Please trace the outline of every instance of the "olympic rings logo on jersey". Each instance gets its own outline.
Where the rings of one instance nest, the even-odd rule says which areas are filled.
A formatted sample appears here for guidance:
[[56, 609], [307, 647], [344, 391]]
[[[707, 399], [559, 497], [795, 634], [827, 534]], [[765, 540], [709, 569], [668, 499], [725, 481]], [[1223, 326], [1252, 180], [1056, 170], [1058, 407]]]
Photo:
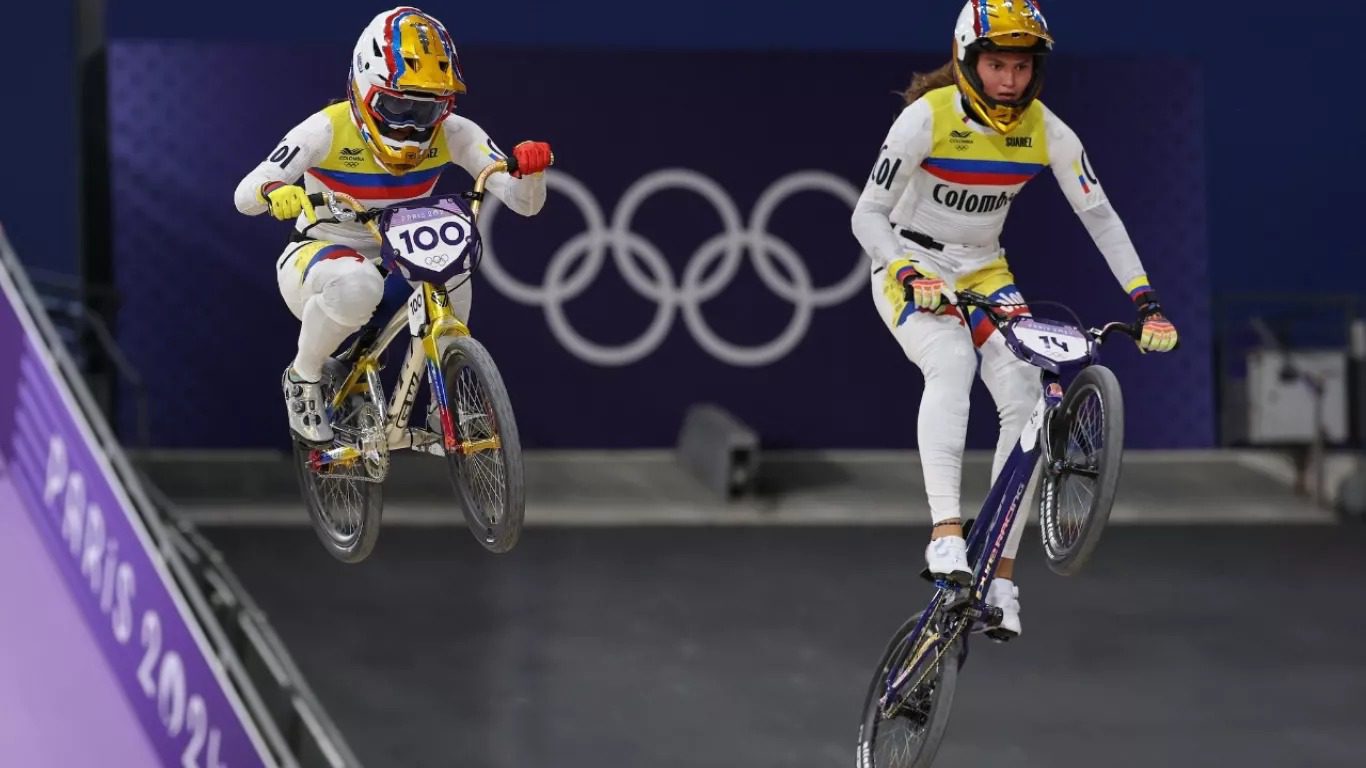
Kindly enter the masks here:
[[[620, 198], [609, 226], [593, 193], [581, 182], [560, 170], [547, 170], [547, 187], [572, 200], [583, 216], [586, 230], [565, 241], [551, 256], [541, 285], [531, 285], [511, 276], [499, 263], [491, 233], [493, 216], [501, 205], [495, 197], [487, 197], [482, 215], [483, 247], [481, 272], [500, 293], [524, 305], [541, 306], [552, 334], [569, 352], [585, 362], [606, 366], [625, 366], [648, 357], [662, 345], [679, 311], [694, 340], [714, 358], [735, 366], [763, 366], [790, 354], [806, 335], [815, 309], [842, 304], [867, 285], [869, 266], [865, 256], [857, 251], [849, 275], [831, 286], [814, 287], [810, 270], [792, 245], [766, 230], [774, 210], [791, 195], [805, 191], [825, 192], [853, 207], [860, 193], [851, 183], [831, 173], [811, 170], [795, 172], [776, 180], [758, 197], [747, 226], [726, 190], [712, 178], [690, 169], [659, 169], [637, 180]], [[577, 331], [566, 316], [564, 304], [582, 294], [600, 273], [609, 250], [616, 268], [635, 293], [656, 303], [656, 312], [645, 330], [634, 340], [615, 346], [596, 343]], [[694, 192], [711, 203], [721, 219], [722, 231], [701, 244], [691, 255], [679, 281], [659, 247], [630, 229], [634, 215], [643, 202], [656, 193], [672, 189]], [[720, 336], [705, 319], [701, 305], [720, 294], [733, 279], [747, 252], [764, 286], [794, 307], [786, 328], [770, 341], [752, 346], [738, 345]]]

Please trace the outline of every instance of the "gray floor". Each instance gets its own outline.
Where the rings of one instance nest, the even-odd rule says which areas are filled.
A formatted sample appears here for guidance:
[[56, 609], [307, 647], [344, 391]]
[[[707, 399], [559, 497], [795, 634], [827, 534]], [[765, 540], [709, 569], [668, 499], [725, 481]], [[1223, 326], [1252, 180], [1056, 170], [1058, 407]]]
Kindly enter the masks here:
[[[397, 527], [386, 529], [371, 560], [353, 567], [333, 562], [306, 528], [223, 527], [206, 529], [277, 628], [321, 699], [367, 766], [732, 768], [736, 766], [851, 766], [861, 699], [885, 637], [929, 595], [915, 579], [924, 529], [864, 527], [545, 528], [530, 530], [514, 553], [487, 555], [461, 528]], [[1020, 565], [1026, 634], [1011, 645], [974, 643], [939, 766], [1079, 768], [1141, 766], [1362, 766], [1366, 755], [1366, 624], [1360, 604], [1366, 589], [1366, 528], [1328, 526], [1112, 526], [1088, 572], [1070, 580], [1044, 570], [1032, 531]]]
[[[757, 494], [728, 502], [715, 497], [677, 463], [671, 451], [530, 453], [526, 454], [527, 520], [528, 526], [713, 525], [919, 525], [928, 519], [920, 465], [915, 452], [859, 452], [766, 454], [760, 467]], [[1333, 515], [1295, 495], [1270, 454], [1223, 452], [1147, 452], [1127, 451], [1112, 519], [1121, 523], [1326, 523]], [[306, 525], [289, 461], [272, 454], [221, 455], [169, 454], [143, 457], [140, 463], [152, 481], [176, 502], [184, 516], [200, 524]], [[442, 459], [405, 453], [394, 456], [394, 466], [385, 485], [387, 522], [400, 524], [445, 525], [459, 522]], [[990, 472], [990, 454], [970, 451], [963, 469], [964, 505], [975, 509], [985, 496]]]

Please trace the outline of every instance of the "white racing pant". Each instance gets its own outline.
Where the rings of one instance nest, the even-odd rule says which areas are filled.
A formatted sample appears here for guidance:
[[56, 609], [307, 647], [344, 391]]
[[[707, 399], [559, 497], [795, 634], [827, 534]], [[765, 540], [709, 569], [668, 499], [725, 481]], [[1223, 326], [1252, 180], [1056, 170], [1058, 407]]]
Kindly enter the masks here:
[[[368, 256], [348, 246], [322, 241], [307, 241], [288, 245], [277, 261], [277, 279], [280, 292], [288, 308], [301, 322], [297, 351], [292, 366], [299, 377], [316, 382], [321, 376], [323, 363], [345, 339], [370, 322], [386, 291], [385, 279]], [[463, 322], [468, 320], [472, 295], [470, 281], [466, 280], [451, 293], [452, 311]], [[408, 293], [412, 290], [396, 283], [387, 288]], [[389, 281], [399, 281], [399, 277], [391, 275]], [[387, 321], [388, 317], [375, 319], [380, 322]]]
[[[884, 291], [885, 270], [872, 274], [872, 294], [877, 311], [907, 357], [921, 370], [925, 381], [916, 424], [917, 441], [932, 519], [935, 523], [961, 517], [960, 488], [969, 409], [969, 395], [980, 357], [980, 375], [996, 404], [1000, 425], [991, 478], [994, 483], [1041, 395], [1039, 370], [1015, 357], [1006, 346], [1000, 333], [978, 322], [976, 335], [954, 311], [941, 314], [914, 312], [899, 325], [894, 325], [893, 308]], [[976, 273], [949, 283], [988, 295], [1018, 295], [1003, 261], [986, 280], [973, 281]], [[1015, 558], [1028, 509], [1023, 503], [1004, 550], [1006, 557]]]

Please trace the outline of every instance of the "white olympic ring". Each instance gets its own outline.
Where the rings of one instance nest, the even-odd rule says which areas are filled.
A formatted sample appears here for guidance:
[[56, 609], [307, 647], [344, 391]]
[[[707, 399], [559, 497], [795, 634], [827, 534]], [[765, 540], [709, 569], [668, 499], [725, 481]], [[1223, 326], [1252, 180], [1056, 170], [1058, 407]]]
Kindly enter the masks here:
[[[638, 179], [623, 195], [608, 227], [595, 197], [582, 182], [559, 170], [546, 171], [547, 187], [568, 197], [582, 212], [586, 229], [561, 245], [551, 256], [541, 286], [531, 285], [514, 278], [498, 262], [491, 234], [493, 217], [501, 205], [495, 196], [486, 198], [480, 222], [483, 244], [481, 272], [499, 292], [521, 304], [542, 306], [550, 331], [566, 349], [583, 361], [605, 366], [625, 366], [651, 355], [663, 342], [671, 328], [675, 310], [680, 308], [687, 327], [698, 344], [715, 358], [735, 366], [763, 366], [785, 357], [804, 338], [815, 309], [843, 303], [868, 284], [869, 263], [861, 251], [849, 275], [834, 285], [815, 288], [805, 262], [790, 244], [767, 231], [769, 220], [781, 201], [801, 191], [827, 192], [853, 207], [860, 193], [851, 183], [833, 174], [814, 170], [794, 172], [774, 182], [759, 196], [747, 227], [743, 225], [736, 205], [717, 181], [690, 169], [661, 169]], [[704, 319], [700, 305], [718, 295], [734, 276], [747, 249], [760, 280], [774, 293], [795, 307], [787, 327], [774, 340], [755, 346], [738, 345], [719, 336]], [[648, 197], [667, 188], [694, 192], [710, 202], [720, 216], [723, 230], [700, 245], [687, 263], [679, 286], [663, 254], [653, 243], [631, 231], [632, 216]], [[641, 336], [618, 346], [601, 345], [583, 337], [565, 316], [564, 304], [583, 293], [601, 270], [608, 249], [619, 272], [634, 292], [658, 304], [653, 318]], [[719, 257], [721, 265], [703, 277]], [[570, 272], [582, 253], [581, 267]]]

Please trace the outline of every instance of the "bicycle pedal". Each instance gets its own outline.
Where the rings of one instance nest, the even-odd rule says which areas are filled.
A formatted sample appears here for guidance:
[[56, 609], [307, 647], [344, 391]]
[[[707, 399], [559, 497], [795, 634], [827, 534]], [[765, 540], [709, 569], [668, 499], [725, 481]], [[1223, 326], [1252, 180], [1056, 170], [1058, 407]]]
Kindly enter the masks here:
[[1019, 636], [1015, 633], [1000, 627], [994, 627], [985, 631], [985, 636], [994, 641], [1000, 643], [1005, 643]]
[[978, 603], [963, 610], [962, 614], [972, 622], [970, 632], [977, 634], [982, 634], [999, 626], [1004, 616], [1000, 609], [983, 603]]
[[942, 603], [944, 609], [948, 611], [956, 610], [969, 603], [971, 599], [971, 591], [954, 583], [942, 581], [936, 581], [937, 586], [948, 591]]

